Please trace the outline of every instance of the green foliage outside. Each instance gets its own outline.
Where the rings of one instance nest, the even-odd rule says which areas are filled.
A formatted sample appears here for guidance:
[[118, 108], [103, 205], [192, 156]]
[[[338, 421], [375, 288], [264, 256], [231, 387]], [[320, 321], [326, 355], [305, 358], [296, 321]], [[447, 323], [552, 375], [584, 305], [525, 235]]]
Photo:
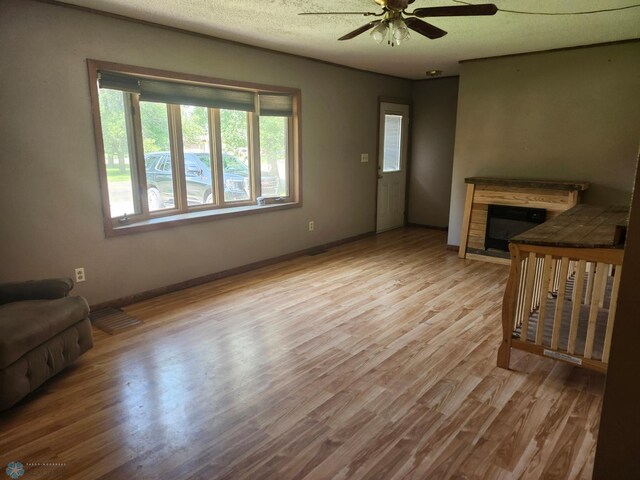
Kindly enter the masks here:
[[140, 112], [142, 128], [143, 145], [145, 153], [161, 151], [168, 151], [170, 147], [168, 117], [167, 108], [166, 104], [150, 102], [140, 102]]
[[128, 181], [131, 177], [131, 172], [127, 163], [122, 171], [121, 171], [119, 166], [107, 166], [107, 175], [109, 182], [117, 182]]
[[220, 110], [220, 127], [223, 153], [229, 154], [239, 159], [246, 165], [248, 164], [248, 129], [247, 116], [246, 112], [230, 110]]
[[182, 130], [184, 146], [185, 150], [193, 150], [201, 152], [209, 152], [209, 146], [208, 110], [204, 107], [182, 106], [181, 110]]
[[273, 174], [278, 174], [278, 163], [286, 159], [287, 137], [286, 139], [287, 127], [287, 119], [282, 117], [260, 117], [260, 156], [262, 165], [262, 169], [268, 171]]
[[[115, 170], [123, 174], [126, 169], [126, 163], [128, 155], [128, 147], [126, 123], [124, 112], [124, 102], [122, 92], [110, 90], [100, 89], [100, 95], [99, 100], [105, 155], [108, 167], [113, 167], [117, 160], [118, 166]], [[113, 168], [109, 168], [112, 172]]]

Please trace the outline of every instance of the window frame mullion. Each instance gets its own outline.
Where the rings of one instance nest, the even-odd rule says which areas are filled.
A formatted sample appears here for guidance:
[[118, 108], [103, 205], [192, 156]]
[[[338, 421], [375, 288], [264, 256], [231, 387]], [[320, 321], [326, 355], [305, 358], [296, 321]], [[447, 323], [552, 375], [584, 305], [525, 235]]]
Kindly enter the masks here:
[[150, 214], [147, 191], [147, 185], [146, 170], [144, 156], [144, 150], [139, 95], [130, 93], [128, 96], [130, 107], [130, 114], [132, 117], [133, 132], [132, 133], [135, 151], [135, 162], [137, 174], [137, 200], [141, 207], [141, 215], [145, 218], [149, 218]]
[[184, 157], [180, 105], [174, 104], [167, 104], [167, 111], [169, 126], [169, 132], [170, 150], [172, 161], [172, 172], [174, 179], [174, 195], [175, 209], [181, 213], [186, 213], [188, 209], [188, 202], [186, 180]]
[[262, 195], [261, 182], [260, 151], [260, 140], [259, 117], [257, 114], [249, 112], [248, 115], [248, 119], [249, 165], [249, 170], [251, 190], [251, 199], [252, 203], [256, 203], [256, 198]]
[[294, 181], [299, 181], [298, 178], [299, 173], [294, 170], [296, 163], [294, 158], [295, 152], [295, 136], [294, 132], [295, 124], [294, 116], [287, 117], [286, 142], [286, 173], [287, 193], [286, 198], [290, 199], [293, 197]]
[[220, 207], [220, 189], [218, 183], [218, 172], [219, 170], [216, 153], [218, 149], [216, 145], [215, 130], [215, 122], [213, 110], [212, 108], [207, 108], [207, 124], [209, 138], [208, 145], [210, 162], [212, 195], [213, 203], [209, 208], [214, 207]]
[[209, 109], [213, 112], [211, 113], [212, 127], [212, 132], [211, 141], [214, 155], [211, 159], [215, 158], [215, 168], [216, 194], [218, 199], [217, 206], [223, 208], [226, 204], [224, 196], [224, 172], [222, 152], [221, 127], [220, 124], [220, 109]]

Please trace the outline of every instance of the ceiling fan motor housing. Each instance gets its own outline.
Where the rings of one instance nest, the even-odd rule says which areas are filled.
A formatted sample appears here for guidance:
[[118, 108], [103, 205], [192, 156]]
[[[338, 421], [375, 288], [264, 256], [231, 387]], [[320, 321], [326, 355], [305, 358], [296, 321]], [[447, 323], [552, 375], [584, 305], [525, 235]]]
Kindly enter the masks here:
[[380, 5], [384, 6], [390, 10], [397, 11], [402, 11], [406, 9], [411, 2], [410, 0], [376, 0]]

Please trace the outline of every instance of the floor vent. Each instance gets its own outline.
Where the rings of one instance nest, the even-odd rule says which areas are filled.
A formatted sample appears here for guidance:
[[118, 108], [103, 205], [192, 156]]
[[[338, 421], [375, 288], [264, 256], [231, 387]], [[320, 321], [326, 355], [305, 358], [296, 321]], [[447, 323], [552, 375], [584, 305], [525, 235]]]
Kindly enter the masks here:
[[111, 335], [114, 335], [143, 323], [141, 320], [131, 316], [119, 309], [113, 308], [105, 308], [90, 313], [90, 318], [93, 325]]

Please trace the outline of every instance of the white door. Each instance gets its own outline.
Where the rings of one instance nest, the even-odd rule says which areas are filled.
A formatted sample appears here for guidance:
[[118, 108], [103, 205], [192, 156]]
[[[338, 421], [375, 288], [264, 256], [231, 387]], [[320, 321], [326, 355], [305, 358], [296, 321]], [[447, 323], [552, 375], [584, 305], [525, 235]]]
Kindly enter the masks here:
[[407, 153], [408, 127], [409, 121], [409, 105], [386, 103], [382, 102], [380, 106], [380, 128], [378, 168], [377, 207], [377, 214], [376, 231], [380, 232], [404, 226]]

